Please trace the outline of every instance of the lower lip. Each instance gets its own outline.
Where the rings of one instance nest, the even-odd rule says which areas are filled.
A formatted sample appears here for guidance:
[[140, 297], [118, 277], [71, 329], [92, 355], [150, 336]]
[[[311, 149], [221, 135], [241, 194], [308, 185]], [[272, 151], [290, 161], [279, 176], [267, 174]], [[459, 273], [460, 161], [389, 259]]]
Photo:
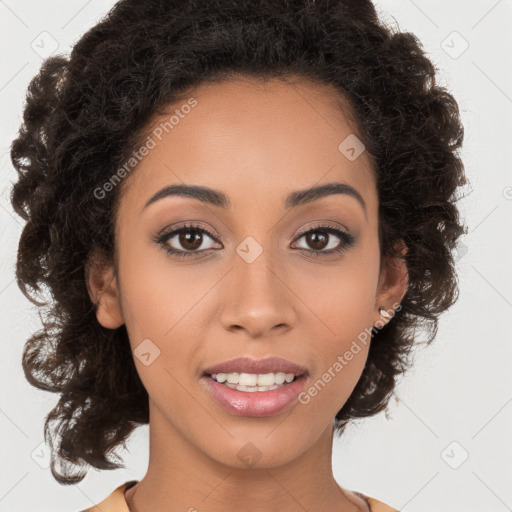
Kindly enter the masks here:
[[304, 388], [306, 380], [306, 376], [302, 375], [290, 383], [270, 391], [265, 391], [245, 392], [236, 390], [217, 382], [209, 376], [204, 377], [208, 389], [214, 399], [220, 405], [231, 414], [239, 416], [256, 417], [260, 417], [271, 416], [279, 413], [285, 409], [295, 401]]

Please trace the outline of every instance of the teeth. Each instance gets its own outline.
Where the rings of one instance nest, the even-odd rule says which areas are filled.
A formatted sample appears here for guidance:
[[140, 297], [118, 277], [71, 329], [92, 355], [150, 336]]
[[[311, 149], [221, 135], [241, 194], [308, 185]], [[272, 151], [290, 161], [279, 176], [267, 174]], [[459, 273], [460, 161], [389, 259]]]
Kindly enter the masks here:
[[282, 385], [260, 386], [247, 386], [236, 384], [231, 384], [226, 382], [222, 384], [233, 389], [235, 389], [239, 391], [249, 392], [264, 391], [262, 392], [268, 391], [282, 387]]
[[263, 386], [268, 387], [276, 385], [282, 385], [285, 381], [289, 383], [293, 381], [296, 376], [292, 373], [287, 374], [282, 372], [276, 373], [257, 374], [241, 373], [221, 373], [213, 374], [212, 378], [221, 383], [237, 385], [248, 387], [254, 387], [254, 388]]

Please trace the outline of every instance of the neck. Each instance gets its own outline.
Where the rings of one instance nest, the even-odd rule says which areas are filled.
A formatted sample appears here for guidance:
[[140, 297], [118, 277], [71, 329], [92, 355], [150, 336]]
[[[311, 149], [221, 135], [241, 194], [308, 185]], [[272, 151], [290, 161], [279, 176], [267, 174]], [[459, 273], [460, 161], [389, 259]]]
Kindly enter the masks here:
[[[131, 512], [140, 512], [144, 510], [167, 512], [206, 510], [210, 512], [233, 512], [243, 510], [254, 512], [294, 512], [298, 510], [314, 510], [318, 512], [346, 512], [367, 511], [366, 506], [361, 498], [339, 486], [332, 473], [332, 425], [328, 425], [313, 445], [302, 440], [309, 448], [294, 458], [286, 457], [287, 446], [282, 445], [277, 449], [270, 434], [265, 432], [257, 439], [242, 441], [244, 433], [228, 433], [210, 423], [203, 427], [211, 430], [211, 436], [197, 439], [185, 429], [182, 433], [177, 424], [171, 424], [150, 400], [150, 455], [147, 473], [137, 485], [125, 492], [126, 500]], [[208, 445], [201, 449], [200, 440], [208, 439]], [[291, 438], [280, 432], [279, 440]], [[272, 457], [265, 457], [265, 453], [273, 453]], [[289, 452], [294, 445], [292, 436]], [[279, 428], [286, 428], [285, 421]]]

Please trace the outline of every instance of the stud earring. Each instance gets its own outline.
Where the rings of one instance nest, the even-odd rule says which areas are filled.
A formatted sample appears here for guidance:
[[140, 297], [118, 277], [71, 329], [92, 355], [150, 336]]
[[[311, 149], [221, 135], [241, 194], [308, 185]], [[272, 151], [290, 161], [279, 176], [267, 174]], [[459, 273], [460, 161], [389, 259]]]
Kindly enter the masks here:
[[378, 309], [379, 312], [381, 316], [383, 316], [385, 318], [391, 318], [391, 316], [381, 305]]

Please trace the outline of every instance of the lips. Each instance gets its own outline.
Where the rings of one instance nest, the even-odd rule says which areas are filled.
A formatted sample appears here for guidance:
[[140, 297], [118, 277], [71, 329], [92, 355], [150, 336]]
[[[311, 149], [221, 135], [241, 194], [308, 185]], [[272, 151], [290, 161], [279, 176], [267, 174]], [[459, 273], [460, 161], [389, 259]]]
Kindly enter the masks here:
[[233, 416], [244, 417], [267, 417], [279, 414], [291, 407], [297, 401], [297, 397], [302, 393], [306, 384], [307, 376], [298, 377], [292, 382], [269, 391], [244, 392], [236, 389], [232, 389], [208, 377], [204, 377], [202, 381], [211, 398], [221, 407]]
[[203, 373], [204, 376], [219, 373], [249, 373], [253, 374], [276, 373], [280, 372], [287, 373], [292, 373], [297, 376], [308, 375], [309, 373], [307, 368], [288, 360], [276, 357], [272, 357], [259, 360], [252, 359], [247, 357], [240, 357], [216, 364], [205, 369]]

